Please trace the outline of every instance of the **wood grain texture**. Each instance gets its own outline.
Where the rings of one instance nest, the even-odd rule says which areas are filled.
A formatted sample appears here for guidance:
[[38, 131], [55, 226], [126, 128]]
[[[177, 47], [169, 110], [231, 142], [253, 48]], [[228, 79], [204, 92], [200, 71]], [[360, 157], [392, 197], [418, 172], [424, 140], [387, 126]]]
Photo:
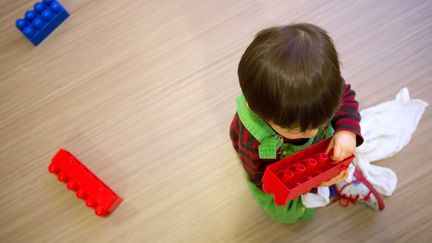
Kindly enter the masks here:
[[[4, 0], [0, 7], [0, 242], [348, 242], [431, 242], [432, 159], [432, 110], [427, 109], [409, 145], [394, 157], [381, 162], [395, 171], [400, 179], [394, 196], [385, 200], [387, 209], [380, 213], [375, 213], [360, 205], [344, 208], [334, 205], [318, 210], [314, 220], [293, 225], [280, 225], [269, 219], [260, 209], [248, 191], [241, 166], [228, 138], [228, 127], [235, 110], [234, 98], [240, 93], [236, 72], [239, 58], [257, 31], [266, 27], [296, 22], [310, 22], [324, 27], [334, 39], [341, 57], [343, 75], [356, 91], [361, 107], [367, 107], [392, 98], [401, 87], [408, 86], [412, 96], [432, 103], [432, 1], [215, 1], [87, 1], [61, 1], [72, 15], [39, 46], [35, 48], [15, 29], [14, 23], [33, 2]], [[60, 147], [67, 148], [126, 200], [109, 218], [99, 218], [51, 175], [47, 170], [50, 159]]]

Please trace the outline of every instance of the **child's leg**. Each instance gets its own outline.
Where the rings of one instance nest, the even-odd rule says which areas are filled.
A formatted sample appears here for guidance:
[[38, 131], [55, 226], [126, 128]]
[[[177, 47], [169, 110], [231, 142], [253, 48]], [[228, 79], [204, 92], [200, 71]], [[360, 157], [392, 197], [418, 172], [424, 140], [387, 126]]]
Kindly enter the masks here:
[[335, 185], [335, 188], [339, 198], [334, 201], [338, 201], [343, 206], [347, 206], [351, 203], [355, 204], [358, 201], [366, 205], [375, 210], [380, 211], [384, 209], [384, 203], [380, 195], [376, 190], [363, 175], [359, 169], [355, 169], [352, 179], [352, 181], [346, 181], [340, 182]]
[[305, 208], [302, 203], [300, 198], [295, 200], [289, 201], [285, 206], [279, 206], [274, 203], [272, 194], [267, 194], [258, 189], [253, 183], [248, 180], [248, 185], [251, 191], [253, 196], [257, 201], [259, 205], [263, 208], [266, 213], [276, 221], [280, 223], [294, 223], [301, 220], [310, 220], [313, 216], [314, 210], [310, 208]]
[[329, 185], [330, 194], [330, 198], [337, 197], [338, 195], [337, 190], [335, 185], [331, 185], [330, 187]]

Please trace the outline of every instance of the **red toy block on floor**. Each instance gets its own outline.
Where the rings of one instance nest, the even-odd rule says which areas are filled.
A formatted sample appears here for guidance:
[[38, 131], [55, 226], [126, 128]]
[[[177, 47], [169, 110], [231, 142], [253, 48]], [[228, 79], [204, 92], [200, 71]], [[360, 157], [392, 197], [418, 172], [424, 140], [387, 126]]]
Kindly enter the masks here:
[[68, 188], [75, 191], [78, 198], [84, 199], [88, 207], [93, 207], [97, 216], [106, 216], [117, 208], [119, 204], [123, 201], [118, 195], [107, 186], [85, 166], [70, 153], [65, 150], [60, 149], [56, 155], [52, 159], [52, 161], [48, 168], [51, 173], [57, 174], [58, 179], [66, 183]]
[[280, 206], [284, 205], [289, 201], [297, 198], [302, 194], [308, 193], [313, 188], [319, 187], [322, 183], [331, 179], [347, 168], [354, 158], [354, 154], [339, 163], [333, 165], [332, 161], [325, 152], [330, 142], [331, 138], [329, 138], [306, 149], [294, 154], [267, 167], [262, 180], [264, 193], [274, 194], [274, 203]]

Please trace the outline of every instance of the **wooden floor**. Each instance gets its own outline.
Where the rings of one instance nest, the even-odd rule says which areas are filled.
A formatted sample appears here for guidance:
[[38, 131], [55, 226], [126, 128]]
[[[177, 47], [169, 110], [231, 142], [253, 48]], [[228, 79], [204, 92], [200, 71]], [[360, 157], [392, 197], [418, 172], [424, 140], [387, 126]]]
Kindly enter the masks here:
[[[242, 168], [229, 140], [228, 127], [235, 110], [234, 98], [240, 94], [236, 70], [241, 55], [257, 31], [266, 27], [296, 22], [309, 22], [325, 27], [334, 39], [343, 64], [343, 75], [356, 91], [362, 108], [391, 99], [401, 87], [408, 86], [412, 96], [432, 103], [432, 1], [285, 1], [192, 1], [117, 1], [61, 1], [72, 15], [38, 47], [32, 46], [15, 28], [14, 23], [35, 1], [5, 0], [0, 5], [0, 242], [272, 242], [432, 242], [432, 161], [432, 109], [427, 109], [409, 145], [394, 157], [380, 163], [396, 171], [399, 179], [397, 190], [391, 198], [386, 198], [386, 211], [375, 213], [361, 205], [344, 208], [334, 205], [318, 210], [314, 221], [282, 226], [272, 221], [260, 210], [247, 189]], [[109, 218], [99, 218], [46, 170], [51, 158], [60, 147], [67, 148], [126, 200]]]

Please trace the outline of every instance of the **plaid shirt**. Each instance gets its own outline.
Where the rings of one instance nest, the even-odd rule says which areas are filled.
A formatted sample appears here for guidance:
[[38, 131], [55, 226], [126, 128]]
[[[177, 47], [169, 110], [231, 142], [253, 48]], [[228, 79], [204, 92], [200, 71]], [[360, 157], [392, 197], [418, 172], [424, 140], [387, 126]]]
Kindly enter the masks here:
[[[242, 164], [248, 175], [250, 181], [254, 183], [258, 188], [262, 187], [261, 179], [267, 166], [280, 160], [280, 152], [278, 151], [276, 159], [261, 159], [259, 156], [258, 149], [260, 142], [256, 139], [253, 136], [242, 123], [237, 113], [236, 113], [230, 127], [230, 135], [234, 148], [237, 152], [242, 162]], [[355, 99], [355, 91], [351, 90], [351, 86], [349, 84], [345, 84], [345, 89], [341, 99], [341, 104], [338, 111], [336, 113], [331, 122], [335, 130], [335, 132], [343, 130], [351, 131], [357, 135], [357, 147], [363, 143], [363, 139], [361, 135], [360, 122], [361, 117], [358, 111], [359, 104]]]

